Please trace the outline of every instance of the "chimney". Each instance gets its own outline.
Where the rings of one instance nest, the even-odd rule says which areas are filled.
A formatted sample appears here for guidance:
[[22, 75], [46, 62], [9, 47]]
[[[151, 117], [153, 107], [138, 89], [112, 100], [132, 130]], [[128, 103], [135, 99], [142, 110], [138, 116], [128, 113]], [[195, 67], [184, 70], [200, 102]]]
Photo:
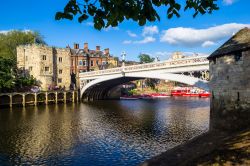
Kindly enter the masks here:
[[88, 52], [88, 43], [84, 43], [84, 51], [87, 52]]
[[74, 43], [74, 49], [79, 49], [79, 44], [78, 43]]
[[105, 48], [107, 49], [104, 49], [104, 54], [109, 56], [109, 48]]
[[100, 46], [96, 46], [96, 51], [100, 52], [98, 51], [100, 51]]

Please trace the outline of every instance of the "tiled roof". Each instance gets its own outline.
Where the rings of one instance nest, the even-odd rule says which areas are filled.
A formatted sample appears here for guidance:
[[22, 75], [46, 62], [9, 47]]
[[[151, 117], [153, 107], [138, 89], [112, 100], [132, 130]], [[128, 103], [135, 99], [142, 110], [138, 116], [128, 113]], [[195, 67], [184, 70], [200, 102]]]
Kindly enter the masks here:
[[250, 48], [250, 29], [248, 28], [243, 28], [233, 36], [220, 47], [209, 56], [208, 59], [211, 59], [228, 54], [236, 51], [245, 50], [249, 48]]

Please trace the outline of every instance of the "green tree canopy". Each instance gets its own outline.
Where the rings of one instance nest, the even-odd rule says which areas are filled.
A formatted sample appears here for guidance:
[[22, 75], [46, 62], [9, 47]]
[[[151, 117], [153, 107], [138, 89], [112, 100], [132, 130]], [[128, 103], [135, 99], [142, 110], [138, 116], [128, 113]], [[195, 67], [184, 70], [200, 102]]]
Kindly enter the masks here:
[[154, 62], [155, 58], [151, 58], [149, 55], [145, 54], [141, 54], [138, 56], [140, 63], [147, 63]]
[[16, 51], [16, 47], [19, 45], [26, 44], [38, 43], [39, 44], [46, 44], [42, 37], [38, 32], [26, 31], [10, 31], [6, 33], [0, 33], [0, 57], [8, 58], [14, 60], [16, 60], [16, 55], [17, 55]]
[[16, 62], [14, 60], [7, 58], [0, 57], [0, 93], [5, 92], [10, 92], [22, 90], [23, 88], [28, 87], [28, 89], [32, 86], [37, 84], [37, 83], [36, 79], [31, 76], [27, 74], [26, 75], [22, 74], [22, 72], [18, 70], [16, 66]]
[[7, 59], [0, 57], [0, 92], [4, 92], [8, 91], [8, 90], [13, 88], [15, 85], [14, 79], [13, 68], [15, 66], [15, 62], [13, 60], [9, 59]]
[[68, 0], [68, 2], [64, 8], [63, 12], [57, 12], [55, 16], [55, 20], [66, 19], [72, 20], [74, 17], [78, 17], [78, 22], [86, 21], [89, 17], [93, 19], [94, 27], [99, 30], [110, 26], [115, 27], [120, 23], [126, 20], [131, 19], [136, 22], [141, 26], [145, 25], [147, 21], [152, 22], [160, 19], [160, 17], [156, 10], [157, 8], [162, 7], [166, 7], [166, 14], [169, 19], [174, 16], [180, 17], [179, 11], [183, 7], [184, 10], [190, 9], [194, 9], [193, 17], [195, 17], [199, 14], [211, 13], [215, 10], [218, 10], [217, 0], [186, 0], [181, 3], [176, 0]]

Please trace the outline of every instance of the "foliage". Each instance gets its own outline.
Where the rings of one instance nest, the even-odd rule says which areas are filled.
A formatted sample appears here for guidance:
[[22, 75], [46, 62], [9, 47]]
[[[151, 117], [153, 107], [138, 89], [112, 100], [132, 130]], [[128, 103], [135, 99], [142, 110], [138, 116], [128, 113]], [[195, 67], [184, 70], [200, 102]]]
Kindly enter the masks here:
[[155, 58], [151, 58], [149, 55], [145, 54], [140, 54], [138, 57], [140, 61], [140, 63], [147, 63], [154, 62]]
[[0, 92], [9, 92], [17, 90], [24, 87], [29, 87], [33, 85], [36, 85], [36, 81], [33, 77], [33, 76], [28, 75], [24, 75], [20, 74], [21, 72], [17, 70], [15, 61], [14, 60], [1, 57], [0, 58]]
[[[145, 54], [140, 54], [138, 57], [140, 61], [140, 63], [149, 63], [154, 62], [155, 58], [151, 58], [149, 55]], [[145, 82], [145, 84], [151, 88], [151, 89], [155, 90], [155, 87], [158, 81], [156, 80], [158, 79], [146, 79]]]
[[13, 75], [13, 70], [12, 70], [14, 66], [15, 65], [13, 60], [9, 59], [7, 59], [0, 57], [0, 92], [4, 92], [9, 90], [10, 89], [14, 88], [15, 84], [14, 80], [15, 80], [14, 76]]
[[128, 91], [128, 94], [129, 96], [137, 94], [137, 90], [136, 89], [132, 89]]
[[33, 76], [27, 75], [23, 76], [25, 75], [18, 75], [18, 77], [16, 77], [15, 84], [17, 88], [28, 87], [33, 86], [31, 85], [36, 85], [37, 81], [36, 80]]
[[41, 44], [46, 44], [43, 39], [43, 38], [38, 32], [26, 31], [10, 31], [6, 33], [0, 33], [0, 57], [16, 60], [16, 55], [17, 55], [16, 51], [16, 47], [19, 45], [36, 43]]
[[156, 10], [158, 8], [162, 7], [166, 7], [166, 15], [169, 20], [174, 16], [180, 17], [179, 11], [183, 7], [184, 11], [194, 9], [193, 17], [195, 17], [199, 14], [203, 14], [207, 13], [211, 14], [214, 10], [218, 10], [217, 0], [185, 0], [182, 4], [177, 2], [177, 0], [68, 0], [68, 2], [64, 8], [63, 12], [57, 12], [55, 16], [55, 20], [66, 19], [72, 20], [74, 17], [78, 17], [78, 22], [82, 22], [89, 19], [89, 18], [93, 19], [94, 27], [99, 30], [106, 28], [110, 26], [115, 27], [120, 23], [126, 20], [132, 20], [136, 22], [141, 26], [145, 25], [147, 21], [152, 22], [160, 19], [160, 17]]
[[156, 90], [156, 88], [155, 87], [158, 82], [158, 80], [156, 79], [146, 79], [145, 82], [145, 84], [151, 88], [151, 89]]

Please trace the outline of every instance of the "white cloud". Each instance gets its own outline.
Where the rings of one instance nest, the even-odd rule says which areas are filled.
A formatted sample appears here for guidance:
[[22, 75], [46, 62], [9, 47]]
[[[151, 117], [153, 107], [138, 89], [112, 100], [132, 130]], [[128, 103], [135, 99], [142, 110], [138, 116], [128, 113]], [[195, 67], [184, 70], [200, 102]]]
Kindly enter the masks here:
[[231, 5], [236, 1], [234, 0], [223, 0], [223, 4], [227, 5]]
[[144, 44], [148, 43], [155, 42], [156, 39], [150, 36], [145, 37], [143, 40], [138, 41], [134, 41], [133, 43], [138, 44]]
[[[110, 26], [106, 28], [103, 28], [104, 31], [116, 30], [120, 30], [119, 29], [118, 27], [114, 27]], [[86, 22], [86, 26], [94, 27], [94, 23], [92, 22]]]
[[119, 30], [119, 28], [117, 27], [113, 27], [109, 26], [109, 27], [102, 29], [105, 31], [115, 30]]
[[128, 30], [127, 33], [130, 37], [136, 37], [138, 36], [134, 33]]
[[29, 32], [34, 32], [32, 30], [26, 29], [22, 30], [16, 29], [11, 29], [9, 30], [0, 30], [0, 34], [6, 34], [12, 31], [20, 31], [28, 33]]
[[228, 24], [225, 24], [217, 26], [210, 27], [206, 29], [202, 29], [186, 28], [183, 27], [171, 28], [167, 30], [162, 31], [162, 36], [161, 34], [160, 41], [162, 42], [166, 42], [173, 45], [180, 45], [192, 47], [197, 46], [209, 46], [213, 45], [219, 41], [223, 39], [227, 38], [231, 36], [236, 32], [241, 29], [245, 27], [250, 27], [250, 24], [243, 24], [232, 23]]
[[6, 34], [11, 31], [6, 30], [2, 30], [1, 29], [0, 34]]
[[206, 41], [202, 43], [202, 47], [209, 47], [217, 44], [211, 41]]
[[130, 40], [127, 40], [123, 41], [123, 44], [131, 44], [133, 42]]
[[87, 27], [88, 26], [92, 26], [93, 28], [94, 24], [93, 22], [86, 22]]
[[146, 26], [144, 27], [142, 32], [142, 36], [147, 36], [148, 35], [152, 36], [152, 35], [160, 33], [159, 32], [159, 30], [157, 26], [156, 25], [154, 26]]

